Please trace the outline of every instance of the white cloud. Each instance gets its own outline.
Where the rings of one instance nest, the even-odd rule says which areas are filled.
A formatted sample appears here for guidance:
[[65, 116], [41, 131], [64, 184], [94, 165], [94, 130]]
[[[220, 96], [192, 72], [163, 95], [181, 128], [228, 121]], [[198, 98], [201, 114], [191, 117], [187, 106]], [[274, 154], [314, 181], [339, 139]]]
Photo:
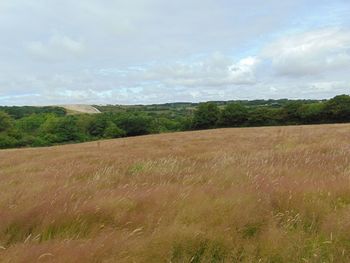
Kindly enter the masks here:
[[69, 58], [76, 58], [80, 56], [84, 53], [85, 49], [84, 44], [80, 41], [75, 40], [67, 36], [55, 34], [55, 35], [51, 36], [47, 42], [37, 41], [29, 42], [26, 46], [31, 55], [37, 58], [47, 60], [63, 60]]
[[[349, 93], [350, 74], [349, 55], [350, 5], [344, 0], [327, 1], [323, 0], [271, 0], [267, 1], [255, 0], [190, 0], [167, 1], [161, 0], [73, 0], [0, 0], [0, 104], [13, 104], [100, 103], [151, 103], [169, 101], [194, 101], [222, 99], [285, 97], [319, 97], [332, 96], [338, 93]], [[271, 43], [271, 38], [281, 36]]]
[[248, 57], [241, 60], [236, 64], [231, 65], [228, 69], [229, 71], [229, 79], [235, 84], [251, 84], [255, 82], [256, 80], [256, 76], [255, 71], [259, 63], [259, 60], [255, 57]]
[[259, 61], [256, 57], [247, 57], [235, 62], [233, 58], [216, 52], [212, 55], [192, 61], [184, 61], [171, 64], [159, 65], [144, 70], [133, 76], [135, 78], [139, 78], [146, 80], [159, 81], [168, 86], [179, 86], [192, 88], [199, 87], [219, 87], [233, 85], [244, 85], [253, 84], [256, 80], [256, 76], [255, 74]]
[[339, 94], [343, 93], [344, 90], [348, 89], [350, 90], [349, 86], [349, 82], [345, 81], [326, 81], [322, 82], [312, 82], [309, 84], [310, 90], [318, 92], [328, 93], [332, 93], [336, 92]]
[[340, 70], [344, 69], [350, 65], [350, 30], [329, 29], [317, 30], [285, 37], [269, 45], [266, 48], [263, 53], [264, 57], [272, 60], [272, 65], [278, 74], [293, 76], [303, 76], [322, 73], [333, 70]]

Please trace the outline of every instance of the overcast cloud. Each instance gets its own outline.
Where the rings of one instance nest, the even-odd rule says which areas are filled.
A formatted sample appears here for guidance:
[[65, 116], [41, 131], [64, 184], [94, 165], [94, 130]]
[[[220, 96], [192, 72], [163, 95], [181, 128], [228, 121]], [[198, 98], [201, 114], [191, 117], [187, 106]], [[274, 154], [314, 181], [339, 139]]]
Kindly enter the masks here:
[[148, 0], [0, 0], [0, 105], [43, 105], [77, 103], [115, 104], [158, 103], [177, 101], [197, 101], [264, 98], [328, 98], [338, 94], [350, 94], [350, 2], [346, 0], [264, 0], [180, 0], [174, 1]]

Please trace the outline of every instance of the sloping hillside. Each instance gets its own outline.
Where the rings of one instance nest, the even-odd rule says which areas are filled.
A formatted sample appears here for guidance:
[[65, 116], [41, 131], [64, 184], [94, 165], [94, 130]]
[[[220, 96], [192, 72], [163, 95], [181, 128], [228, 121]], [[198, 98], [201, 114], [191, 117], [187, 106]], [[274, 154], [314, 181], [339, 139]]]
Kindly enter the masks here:
[[94, 107], [90, 105], [78, 104], [73, 104], [69, 105], [61, 105], [59, 106], [65, 108], [68, 112], [73, 114], [80, 113], [95, 114], [100, 113], [100, 111]]
[[307, 126], [225, 129], [155, 135], [45, 148], [0, 151], [0, 262], [276, 262], [350, 262], [350, 205], [350, 125]]

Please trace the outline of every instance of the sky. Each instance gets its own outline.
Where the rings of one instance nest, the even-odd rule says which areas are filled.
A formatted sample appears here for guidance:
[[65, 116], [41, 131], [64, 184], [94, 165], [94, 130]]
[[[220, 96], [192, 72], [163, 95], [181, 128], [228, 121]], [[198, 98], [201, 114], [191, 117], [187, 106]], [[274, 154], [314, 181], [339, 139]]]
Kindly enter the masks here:
[[323, 99], [342, 94], [350, 94], [350, 0], [179, 0], [175, 1], [151, 0], [0, 0], [0, 105], [49, 105], [72, 104], [147, 104], [184, 101], [193, 102], [216, 100], [287, 98]]

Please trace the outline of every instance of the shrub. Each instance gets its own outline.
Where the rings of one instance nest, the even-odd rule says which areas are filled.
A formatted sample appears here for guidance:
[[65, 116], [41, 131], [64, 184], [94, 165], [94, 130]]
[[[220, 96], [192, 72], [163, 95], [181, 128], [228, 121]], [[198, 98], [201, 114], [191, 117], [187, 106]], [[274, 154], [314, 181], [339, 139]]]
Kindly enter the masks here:
[[104, 137], [107, 138], [117, 138], [124, 137], [126, 134], [126, 132], [118, 127], [112, 122], [108, 122], [108, 124], [104, 132]]
[[345, 122], [350, 121], [350, 96], [346, 95], [339, 95], [330, 100], [326, 103], [325, 110], [325, 114], [329, 122]]
[[152, 118], [144, 114], [123, 114], [123, 115], [119, 117], [116, 121], [116, 125], [122, 129], [126, 132], [126, 135], [130, 136], [145, 135], [151, 133], [151, 128]]
[[12, 129], [13, 124], [13, 120], [12, 119], [7, 113], [0, 111], [0, 132], [3, 132], [9, 130], [11, 127]]
[[192, 126], [196, 129], [205, 129], [212, 128], [216, 127], [217, 124], [219, 119], [220, 113], [220, 111], [217, 105], [213, 103], [203, 103], [198, 106], [198, 108], [194, 114]]
[[230, 103], [232, 104], [227, 105], [223, 111], [221, 112], [220, 119], [220, 125], [226, 127], [235, 127], [245, 125], [248, 119], [248, 112], [247, 108], [239, 104], [235, 103]]
[[18, 141], [14, 138], [4, 134], [0, 134], [0, 149], [11, 148], [17, 147], [18, 145]]
[[41, 131], [44, 136], [48, 134], [54, 135], [47, 141], [49, 141], [53, 143], [68, 142], [75, 141], [80, 141], [81, 137], [82, 137], [76, 125], [76, 121], [75, 117], [71, 116], [64, 117], [58, 118], [60, 117], [51, 116], [51, 117], [47, 119], [41, 128]]

